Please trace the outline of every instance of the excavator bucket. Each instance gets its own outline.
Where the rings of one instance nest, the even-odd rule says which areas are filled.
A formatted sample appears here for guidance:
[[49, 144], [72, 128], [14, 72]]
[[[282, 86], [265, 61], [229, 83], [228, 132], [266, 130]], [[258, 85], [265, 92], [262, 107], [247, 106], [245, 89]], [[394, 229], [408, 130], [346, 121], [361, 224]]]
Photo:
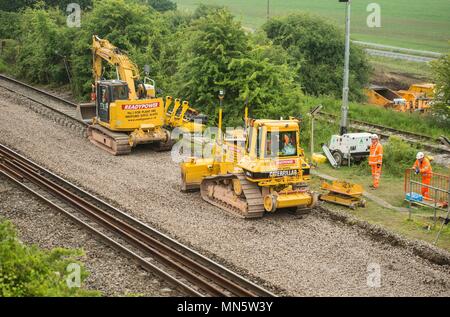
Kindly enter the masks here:
[[82, 103], [77, 105], [77, 114], [78, 118], [86, 122], [92, 122], [93, 119], [96, 115], [96, 107], [95, 103]]

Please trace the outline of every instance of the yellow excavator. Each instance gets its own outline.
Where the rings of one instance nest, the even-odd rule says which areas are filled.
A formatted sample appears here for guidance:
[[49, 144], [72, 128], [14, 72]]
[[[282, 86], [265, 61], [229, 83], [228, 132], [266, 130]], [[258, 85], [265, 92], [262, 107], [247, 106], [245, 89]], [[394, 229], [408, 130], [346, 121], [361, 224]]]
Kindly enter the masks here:
[[[130, 60], [126, 54], [106, 40], [94, 35], [92, 47], [93, 61], [93, 73], [95, 82], [92, 95], [93, 103], [79, 105], [79, 112], [82, 119], [90, 122], [87, 133], [91, 142], [114, 155], [121, 155], [130, 153], [132, 148], [139, 144], [154, 143], [158, 151], [168, 150], [172, 148], [173, 142], [170, 137], [169, 129], [179, 127], [189, 132], [196, 130], [202, 131], [207, 118], [191, 108], [187, 102], [182, 103], [178, 99], [173, 102], [173, 97], [161, 98], [156, 98], [155, 82], [146, 77], [142, 80], [137, 66]], [[116, 67], [117, 79], [109, 80], [103, 79], [103, 60]], [[174, 109], [169, 109], [174, 102]], [[183, 105], [177, 108], [179, 104]]]
[[[243, 218], [255, 218], [262, 217], [265, 212], [274, 212], [279, 209], [287, 208], [302, 209], [313, 208], [317, 204], [318, 195], [310, 190], [308, 186], [310, 179], [310, 165], [306, 162], [304, 152], [300, 145], [300, 120], [293, 118], [284, 120], [249, 119], [247, 105], [245, 111], [245, 129], [243, 143], [239, 142], [240, 136], [236, 138], [236, 142], [231, 138], [222, 140], [220, 133], [216, 139], [212, 158], [199, 158], [191, 157], [181, 163], [181, 177], [182, 191], [188, 191], [200, 188], [201, 195], [204, 200], [236, 216]], [[219, 108], [219, 132], [222, 128], [222, 109]]]

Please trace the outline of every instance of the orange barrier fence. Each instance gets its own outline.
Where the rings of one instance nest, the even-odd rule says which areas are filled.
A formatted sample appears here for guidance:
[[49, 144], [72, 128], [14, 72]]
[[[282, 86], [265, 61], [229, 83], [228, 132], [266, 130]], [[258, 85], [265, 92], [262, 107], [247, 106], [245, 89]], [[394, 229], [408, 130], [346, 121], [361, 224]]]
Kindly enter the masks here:
[[450, 176], [436, 173], [431, 173], [431, 180], [429, 177], [423, 178], [421, 174], [416, 174], [414, 169], [407, 169], [405, 172], [405, 184], [404, 182], [405, 197], [409, 204], [409, 218], [411, 219], [411, 203], [429, 207], [434, 209], [434, 222], [433, 229], [436, 225], [438, 219], [437, 210], [442, 210], [447, 214], [441, 218], [443, 218], [441, 226], [433, 243], [436, 244], [443, 229], [444, 225], [449, 223], [450, 213]]
[[[436, 173], [431, 173], [431, 179], [428, 184], [423, 178], [421, 174], [416, 174], [414, 169], [407, 169], [405, 172], [405, 180], [404, 187], [406, 199], [413, 202], [422, 203], [426, 205], [432, 205], [445, 210], [449, 203], [450, 189], [450, 176]], [[430, 197], [423, 197], [428, 196]]]

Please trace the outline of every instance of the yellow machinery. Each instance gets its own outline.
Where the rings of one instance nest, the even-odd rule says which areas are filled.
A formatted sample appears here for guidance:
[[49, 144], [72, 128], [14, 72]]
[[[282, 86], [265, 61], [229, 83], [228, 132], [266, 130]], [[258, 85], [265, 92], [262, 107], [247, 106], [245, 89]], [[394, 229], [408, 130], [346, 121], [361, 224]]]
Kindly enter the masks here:
[[406, 107], [408, 111], [416, 111], [425, 112], [431, 108], [431, 101], [433, 100], [434, 96], [435, 85], [430, 83], [425, 83], [423, 84], [414, 84], [410, 86], [408, 90], [399, 90], [398, 93], [403, 98], [406, 100], [407, 107]]
[[175, 102], [172, 97], [168, 96], [167, 95], [165, 105], [165, 125], [174, 128], [181, 128], [186, 131], [190, 133], [202, 132], [204, 128], [204, 124], [207, 120], [207, 116], [200, 113], [196, 110], [190, 107], [189, 103], [186, 101], [181, 102], [181, 100], [176, 98]]
[[[171, 96], [166, 98], [166, 105], [162, 98], [155, 98], [155, 82], [148, 78], [140, 79], [138, 67], [122, 52], [106, 40], [93, 36], [92, 52], [93, 56], [93, 70], [95, 82], [93, 97], [95, 104], [80, 104], [80, 112], [83, 120], [92, 120], [92, 124], [88, 128], [88, 136], [91, 142], [115, 155], [128, 154], [135, 145], [146, 143], [154, 143], [157, 150], [170, 150], [173, 144], [168, 128], [182, 127], [190, 133], [195, 128], [201, 131], [206, 118], [190, 107], [188, 103], [184, 102], [180, 113], [174, 110], [169, 118], [166, 112], [172, 100]], [[115, 67], [118, 79], [114, 80], [102, 80], [102, 64], [104, 60]], [[176, 99], [175, 105], [182, 103]]]
[[319, 197], [320, 200], [349, 207], [352, 209], [356, 209], [358, 206], [365, 207], [366, 201], [362, 197], [363, 193], [363, 189], [362, 185], [349, 183], [345, 181], [336, 180], [331, 183], [325, 182], [322, 183], [321, 189], [330, 191], [326, 194], [321, 194]]
[[408, 90], [414, 92], [424, 94], [426, 97], [433, 98], [435, 93], [435, 86], [437, 85], [430, 83], [423, 83], [419, 84], [414, 84], [410, 86]]
[[417, 111], [426, 112], [431, 106], [431, 102], [434, 96], [435, 85], [430, 83], [425, 83], [423, 84], [414, 84], [410, 86], [408, 90], [400, 90], [396, 92], [384, 87], [373, 86], [366, 90], [366, 94], [368, 98], [368, 102], [371, 104], [377, 105], [403, 112], [410, 112]]
[[[295, 208], [299, 207], [312, 208], [317, 204], [318, 196], [308, 188], [307, 183], [310, 179], [310, 166], [305, 160], [304, 152], [300, 145], [300, 123], [297, 119], [279, 120], [248, 119], [246, 109], [246, 131], [244, 141], [238, 133], [236, 139], [229, 138], [223, 141], [220, 135], [216, 138], [213, 158], [191, 158], [185, 162], [181, 163], [182, 187], [183, 191], [200, 188], [202, 198], [212, 204], [242, 218], [253, 218], [262, 217], [265, 211], [272, 212], [282, 208]], [[219, 115], [219, 131], [221, 131], [222, 113], [220, 108]]]
[[406, 101], [402, 96], [395, 92], [385, 87], [371, 86], [370, 88], [365, 90], [366, 94], [368, 98], [368, 103], [381, 106], [402, 112], [406, 111]]

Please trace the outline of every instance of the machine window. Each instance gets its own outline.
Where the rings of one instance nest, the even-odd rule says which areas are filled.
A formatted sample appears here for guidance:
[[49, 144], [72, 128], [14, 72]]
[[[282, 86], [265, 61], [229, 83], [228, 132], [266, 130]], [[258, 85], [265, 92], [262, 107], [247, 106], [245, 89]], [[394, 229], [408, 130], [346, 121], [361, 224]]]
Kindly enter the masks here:
[[113, 100], [128, 100], [128, 87], [124, 85], [122, 86], [113, 86]]
[[289, 156], [293, 156], [297, 155], [297, 150], [296, 133], [295, 131], [281, 132], [268, 132], [266, 140], [266, 156], [271, 158]]
[[100, 86], [101, 103], [106, 104], [108, 103], [108, 91], [106, 87], [102, 86]]
[[281, 144], [280, 145], [281, 153], [280, 151], [279, 156], [292, 156], [297, 155], [297, 149], [296, 134], [295, 130], [290, 132], [282, 132], [281, 134], [282, 138], [279, 140]]
[[257, 131], [256, 153], [257, 157], [261, 156], [260, 155], [260, 149], [263, 148], [263, 144], [261, 144], [262, 140], [262, 135], [263, 135], [261, 126]]
[[251, 147], [252, 138], [253, 132], [253, 127], [250, 127], [248, 130], [247, 144], [246, 148], [246, 152], [249, 153], [250, 153]]

